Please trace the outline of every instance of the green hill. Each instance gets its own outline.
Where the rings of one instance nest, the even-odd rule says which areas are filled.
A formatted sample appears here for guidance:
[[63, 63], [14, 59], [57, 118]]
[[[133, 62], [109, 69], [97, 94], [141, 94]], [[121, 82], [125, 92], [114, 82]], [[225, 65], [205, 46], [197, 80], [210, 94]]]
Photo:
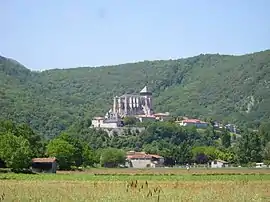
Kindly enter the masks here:
[[154, 94], [155, 111], [168, 111], [175, 115], [185, 115], [191, 117], [199, 117], [212, 118], [220, 120], [227, 120], [239, 124], [255, 124], [270, 117], [270, 50], [260, 52], [239, 56], [211, 54], [200, 55], [184, 59], [161, 61], [147, 61], [130, 64], [126, 64], [94, 68], [88, 67], [61, 70], [57, 69], [40, 72], [32, 72], [13, 60], [0, 57], [0, 97], [1, 117], [29, 123], [36, 130], [45, 136], [53, 136], [64, 130], [73, 123], [82, 120], [89, 119], [93, 116], [102, 115], [112, 106], [112, 96], [127, 93], [138, 92], [147, 82]]

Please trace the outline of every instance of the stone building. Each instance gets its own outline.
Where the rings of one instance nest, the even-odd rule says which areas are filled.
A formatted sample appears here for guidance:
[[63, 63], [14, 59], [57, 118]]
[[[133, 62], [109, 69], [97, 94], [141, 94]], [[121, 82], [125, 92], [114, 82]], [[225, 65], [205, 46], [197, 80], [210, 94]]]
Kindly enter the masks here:
[[119, 97], [118, 96], [114, 97], [113, 109], [112, 112], [113, 114], [117, 114], [121, 117], [128, 116], [142, 115], [146, 115], [151, 116], [153, 113], [152, 94], [148, 89], [146, 85], [140, 92], [139, 94], [125, 94]]
[[164, 165], [164, 158], [161, 156], [154, 154], [146, 154], [145, 152], [141, 152], [129, 151], [128, 153], [127, 151], [126, 161], [126, 165], [127, 167], [138, 168], [150, 168], [163, 167]]
[[125, 94], [121, 96], [117, 96], [113, 97], [113, 108], [108, 111], [104, 117], [94, 117], [92, 120], [92, 126], [90, 127], [96, 128], [111, 129], [115, 129], [120, 128], [124, 126], [123, 119], [124, 117], [131, 116], [136, 117], [140, 121], [158, 120], [162, 120], [170, 114], [168, 113], [164, 113], [154, 114], [153, 103], [152, 93], [146, 85], [139, 93], [135, 94]]

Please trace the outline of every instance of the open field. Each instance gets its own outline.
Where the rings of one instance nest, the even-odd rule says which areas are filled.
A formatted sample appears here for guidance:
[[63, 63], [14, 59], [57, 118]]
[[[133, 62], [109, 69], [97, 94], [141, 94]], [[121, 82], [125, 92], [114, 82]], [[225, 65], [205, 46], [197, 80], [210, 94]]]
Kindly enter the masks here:
[[[89, 169], [84, 171], [84, 173], [93, 174], [115, 174], [140, 175], [149, 174], [162, 175], [166, 174], [167, 175], [171, 174], [171, 175], [200, 174], [253, 174], [270, 174], [270, 169], [264, 168], [265, 169], [245, 168], [221, 168], [217, 169], [201, 168], [191, 168], [190, 171], [187, 171], [186, 168], [154, 168], [145, 169], [147, 168], [141, 169], [130, 168], [128, 169], [121, 169], [115, 168], [117, 169], [109, 168], [92, 168], [94, 169]], [[82, 173], [79, 171], [76, 172], [72, 171], [58, 171], [58, 173]]]
[[183, 201], [270, 201], [270, 170], [262, 169], [194, 169], [189, 172], [183, 169], [147, 169], [143, 170], [131, 169], [93, 169], [86, 172], [77, 172], [71, 173], [65, 172], [60, 172], [57, 174], [41, 174], [31, 175], [6, 173], [8, 174], [0, 174], [0, 202], [2, 194], [2, 201], [102, 201]]

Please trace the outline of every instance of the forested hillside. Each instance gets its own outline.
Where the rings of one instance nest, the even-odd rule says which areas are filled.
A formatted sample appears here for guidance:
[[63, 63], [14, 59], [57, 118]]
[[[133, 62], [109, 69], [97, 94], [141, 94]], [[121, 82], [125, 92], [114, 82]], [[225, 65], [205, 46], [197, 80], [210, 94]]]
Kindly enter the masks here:
[[147, 83], [154, 93], [155, 111], [168, 111], [174, 115], [184, 115], [192, 117], [210, 118], [233, 122], [239, 124], [247, 124], [255, 126], [259, 122], [270, 118], [270, 50], [261, 52], [241, 56], [213, 55], [207, 54], [184, 59], [161, 61], [147, 61], [130, 64], [94, 68], [88, 67], [60, 70], [49, 70], [41, 72], [32, 72], [14, 60], [0, 57], [0, 101], [1, 117], [27, 123], [41, 134], [48, 137], [57, 135], [61, 131], [67, 129], [72, 123], [84, 120], [90, 120], [92, 116], [101, 115], [112, 106], [112, 96], [127, 93], [137, 92]]

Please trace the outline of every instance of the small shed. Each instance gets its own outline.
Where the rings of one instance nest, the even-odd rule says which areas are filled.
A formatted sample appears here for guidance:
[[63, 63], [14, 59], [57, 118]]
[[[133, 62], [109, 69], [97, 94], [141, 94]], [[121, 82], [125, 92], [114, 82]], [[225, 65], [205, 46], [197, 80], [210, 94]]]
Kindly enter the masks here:
[[32, 161], [32, 168], [33, 172], [46, 173], [56, 173], [57, 167], [57, 159], [53, 157], [54, 158], [33, 158]]
[[221, 160], [214, 160], [212, 161], [211, 162], [211, 168], [219, 168], [228, 167], [228, 162]]

